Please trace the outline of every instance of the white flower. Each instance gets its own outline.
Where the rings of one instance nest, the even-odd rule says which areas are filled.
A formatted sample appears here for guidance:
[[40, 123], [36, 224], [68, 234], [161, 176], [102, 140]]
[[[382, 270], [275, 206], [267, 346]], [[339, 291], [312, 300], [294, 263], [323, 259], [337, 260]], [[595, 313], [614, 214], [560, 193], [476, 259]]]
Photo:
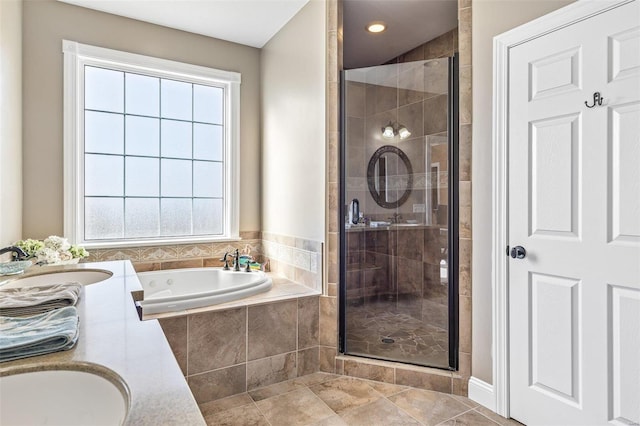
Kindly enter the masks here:
[[72, 259], [73, 258], [72, 253], [66, 250], [64, 251], [58, 251], [58, 254], [61, 261], [67, 261]]
[[68, 251], [71, 245], [66, 238], [55, 236], [50, 236], [44, 240], [45, 247], [48, 248], [59, 251]]
[[60, 262], [60, 256], [57, 250], [51, 248], [45, 247], [37, 252], [36, 254], [38, 262], [43, 262], [48, 264]]

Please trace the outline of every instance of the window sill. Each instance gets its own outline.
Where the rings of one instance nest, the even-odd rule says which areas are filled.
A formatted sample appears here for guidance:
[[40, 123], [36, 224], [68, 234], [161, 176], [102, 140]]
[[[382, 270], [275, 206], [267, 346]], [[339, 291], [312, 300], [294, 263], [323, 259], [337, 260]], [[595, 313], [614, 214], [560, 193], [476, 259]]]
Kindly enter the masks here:
[[136, 247], [146, 247], [189, 244], [219, 243], [240, 241], [243, 239], [238, 236], [236, 237], [222, 236], [220, 237], [208, 237], [200, 239], [196, 238], [163, 239], [151, 240], [112, 241], [96, 242], [82, 242], [81, 245], [88, 250], [93, 249], [125, 248]]

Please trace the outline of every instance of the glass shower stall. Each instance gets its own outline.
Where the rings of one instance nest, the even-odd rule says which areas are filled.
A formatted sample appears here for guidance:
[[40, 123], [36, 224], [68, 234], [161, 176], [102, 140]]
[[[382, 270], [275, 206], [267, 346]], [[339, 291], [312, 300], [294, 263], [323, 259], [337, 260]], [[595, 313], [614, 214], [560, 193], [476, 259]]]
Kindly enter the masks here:
[[344, 71], [342, 75], [342, 137], [341, 146], [340, 309], [340, 351], [345, 354], [447, 369], [458, 369], [458, 118], [457, 56], [432, 60], [392, 64]]

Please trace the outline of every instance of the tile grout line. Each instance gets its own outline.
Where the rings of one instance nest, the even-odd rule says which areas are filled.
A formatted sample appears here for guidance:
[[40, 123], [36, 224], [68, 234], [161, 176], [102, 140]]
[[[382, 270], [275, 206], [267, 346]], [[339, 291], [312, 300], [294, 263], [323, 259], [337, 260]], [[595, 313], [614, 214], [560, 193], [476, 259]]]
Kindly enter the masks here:
[[249, 353], [249, 340], [248, 336], [249, 330], [249, 307], [245, 305], [245, 379], [244, 388], [246, 393], [248, 390], [248, 382], [249, 378], [248, 375]]
[[272, 426], [271, 422], [269, 421], [265, 415], [260, 409], [260, 408], [250, 395], [249, 395], [255, 408], [257, 409], [259, 413], [269, 426]]
[[[475, 407], [474, 406], [473, 411], [474, 411], [484, 417], [497, 424], [501, 426], [502, 424], [497, 422], [481, 412], [482, 411], [477, 410], [477, 409], [479, 406]], [[504, 418], [507, 420], [510, 420], [508, 419]]]

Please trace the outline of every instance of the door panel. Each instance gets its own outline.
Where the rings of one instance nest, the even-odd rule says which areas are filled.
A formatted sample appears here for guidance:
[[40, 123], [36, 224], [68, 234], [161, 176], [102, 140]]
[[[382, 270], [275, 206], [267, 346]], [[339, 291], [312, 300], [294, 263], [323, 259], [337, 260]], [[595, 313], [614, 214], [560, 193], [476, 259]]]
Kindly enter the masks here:
[[610, 411], [610, 418], [623, 424], [634, 424], [640, 416], [640, 403], [637, 397], [640, 393], [640, 341], [638, 337], [640, 325], [640, 290], [631, 288], [609, 285], [609, 310], [611, 317], [609, 323], [611, 340], [610, 344], [612, 348], [609, 369], [612, 380]]
[[[636, 1], [581, 21], [512, 48], [509, 52], [509, 207], [509, 246], [523, 245], [528, 252], [524, 259], [509, 259], [510, 416], [528, 425], [591, 425], [640, 423], [640, 222], [640, 7]], [[597, 91], [604, 101], [592, 107]]]
[[579, 179], [580, 161], [580, 114], [570, 114], [564, 116], [548, 118], [532, 122], [530, 126], [530, 151], [529, 174], [531, 178], [530, 201], [531, 209], [530, 236], [545, 236], [578, 238], [580, 218], [579, 205], [580, 183]]
[[609, 241], [616, 243], [626, 243], [636, 246], [640, 245], [640, 186], [640, 117], [640, 101], [610, 107], [610, 119], [611, 131], [609, 147], [610, 151], [609, 174], [610, 178], [611, 210], [609, 218]]
[[530, 386], [547, 393], [554, 398], [573, 404], [580, 404], [580, 380], [581, 336], [579, 319], [581, 315], [580, 302], [580, 280], [564, 277], [533, 273], [530, 279], [531, 311], [531, 374]]

